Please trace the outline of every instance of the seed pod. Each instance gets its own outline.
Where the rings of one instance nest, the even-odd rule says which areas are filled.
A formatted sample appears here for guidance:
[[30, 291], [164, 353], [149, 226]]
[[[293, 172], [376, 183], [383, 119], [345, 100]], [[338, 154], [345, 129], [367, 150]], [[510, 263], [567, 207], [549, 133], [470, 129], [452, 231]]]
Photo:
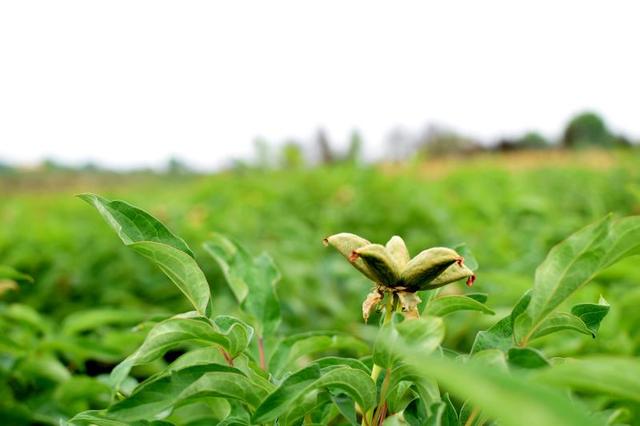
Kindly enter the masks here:
[[344, 257], [348, 259], [353, 266], [373, 281], [376, 282], [376, 275], [372, 273], [366, 263], [361, 258], [356, 258], [352, 260], [351, 256], [354, 251], [364, 246], [371, 244], [369, 241], [354, 234], [348, 233], [340, 233], [328, 237], [323, 240], [323, 242], [326, 246], [330, 245], [337, 249]]
[[410, 291], [422, 290], [426, 288], [430, 288], [429, 284], [448, 268], [457, 262], [461, 263], [462, 257], [455, 251], [451, 249], [442, 247], [435, 247], [423, 251], [413, 258], [409, 262], [401, 273], [400, 285], [404, 286]]
[[410, 255], [408, 250], [404, 241], [401, 237], [397, 236], [393, 236], [387, 243], [385, 247], [387, 251], [392, 258], [395, 262], [399, 270], [403, 270], [408, 262], [410, 261]]
[[463, 279], [467, 279], [467, 285], [471, 286], [475, 280], [474, 272], [463, 264], [458, 263], [454, 263], [429, 283], [424, 289], [431, 289], [440, 287]]
[[395, 286], [399, 278], [399, 272], [395, 263], [385, 248], [385, 247], [379, 244], [370, 244], [357, 249], [353, 252], [351, 258], [361, 259], [367, 266], [369, 270], [375, 275], [377, 283], [389, 287]]

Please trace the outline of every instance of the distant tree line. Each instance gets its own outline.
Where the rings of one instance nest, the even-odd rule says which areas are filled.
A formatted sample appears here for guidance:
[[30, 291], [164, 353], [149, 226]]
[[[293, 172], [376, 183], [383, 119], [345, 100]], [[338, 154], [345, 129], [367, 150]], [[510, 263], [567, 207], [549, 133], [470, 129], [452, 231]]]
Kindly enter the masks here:
[[[422, 131], [415, 133], [399, 128], [391, 132], [386, 140], [387, 150], [386, 159], [400, 161], [417, 156], [437, 156], [523, 150], [600, 148], [606, 149], [632, 146], [631, 141], [622, 135], [614, 134], [598, 114], [591, 112], [584, 112], [575, 116], [569, 121], [560, 137], [556, 140], [551, 140], [534, 131], [527, 132], [518, 137], [485, 142], [462, 135], [448, 128], [431, 125]], [[357, 131], [352, 132], [346, 151], [336, 150], [325, 131], [320, 129], [317, 133], [313, 144], [292, 140], [288, 140], [277, 149], [263, 138], [256, 141], [256, 157], [253, 162], [236, 162], [237, 168], [252, 167], [263, 169], [295, 169], [310, 165], [357, 164], [362, 161], [362, 153], [363, 139]]]
[[[591, 112], [584, 112], [572, 117], [558, 140], [550, 140], [539, 133], [532, 131], [515, 138], [505, 138], [490, 142], [484, 142], [460, 134], [448, 128], [433, 125], [420, 132], [415, 133], [399, 128], [392, 131], [387, 138], [387, 160], [401, 161], [416, 156], [437, 156], [499, 151], [536, 150], [558, 148], [570, 149], [599, 148], [603, 149], [629, 147], [634, 144], [623, 135], [613, 133], [599, 114]], [[324, 130], [320, 129], [316, 134], [314, 143], [310, 144], [294, 140], [287, 140], [278, 147], [261, 138], [255, 141], [255, 158], [244, 160], [234, 160], [232, 166], [234, 170], [255, 169], [297, 169], [313, 165], [336, 165], [340, 164], [357, 165], [363, 161], [363, 138], [356, 129], [350, 135], [346, 149], [337, 150]], [[47, 172], [68, 172], [109, 173], [114, 172], [91, 162], [76, 166], [67, 165], [52, 159], [45, 159], [35, 170]], [[197, 173], [186, 162], [176, 157], [171, 157], [167, 162], [162, 172], [175, 176]], [[0, 175], [9, 175], [21, 171], [14, 166], [0, 160]], [[135, 173], [145, 173], [154, 174], [159, 171], [148, 169], [136, 169]]]

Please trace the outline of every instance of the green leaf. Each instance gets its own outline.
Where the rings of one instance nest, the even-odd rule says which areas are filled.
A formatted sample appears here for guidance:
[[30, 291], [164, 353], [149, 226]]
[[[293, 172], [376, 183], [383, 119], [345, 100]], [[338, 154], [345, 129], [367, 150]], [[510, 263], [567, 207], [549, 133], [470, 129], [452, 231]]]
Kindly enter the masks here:
[[269, 362], [269, 371], [276, 377], [280, 377], [284, 372], [296, 369], [296, 361], [302, 357], [317, 353], [322, 353], [339, 349], [345, 349], [361, 355], [369, 351], [369, 347], [362, 341], [346, 334], [328, 331], [315, 331], [290, 336], [282, 340], [277, 346], [273, 353]]
[[603, 219], [582, 229], [554, 247], [536, 271], [531, 301], [525, 314], [516, 320], [516, 335], [520, 344], [524, 346], [541, 325], [545, 318], [576, 291], [594, 278], [599, 272], [626, 257], [640, 253], [640, 216], [630, 217], [614, 221], [608, 216]]
[[237, 400], [251, 407], [256, 407], [266, 395], [260, 387], [253, 386], [252, 382], [238, 369], [217, 364], [210, 364], [190, 367], [164, 375], [144, 383], [138, 387], [130, 397], [116, 403], [108, 409], [107, 414], [114, 419], [132, 421], [153, 418], [166, 410], [190, 400], [205, 397], [218, 397]]
[[441, 317], [426, 317], [416, 319], [408, 320], [398, 323], [391, 321], [381, 329], [374, 345], [373, 359], [376, 364], [384, 368], [393, 368], [397, 361], [393, 351], [388, 350], [396, 344], [406, 345], [424, 356], [428, 355], [435, 351], [439, 346], [444, 338], [444, 325]]
[[513, 326], [514, 320], [522, 314], [529, 304], [531, 296], [531, 291], [529, 290], [520, 298], [509, 315], [499, 321], [487, 330], [478, 332], [474, 341], [470, 354], [490, 349], [498, 349], [506, 352], [514, 343], [513, 334]]
[[280, 274], [272, 259], [266, 253], [254, 258], [240, 245], [218, 234], [214, 234], [213, 238], [203, 245], [205, 251], [211, 255], [220, 267], [230, 288], [245, 311], [253, 317], [255, 321], [254, 325], [259, 336], [271, 334], [277, 329], [281, 320], [280, 313], [280, 306], [275, 289], [277, 283], [280, 279]]
[[601, 295], [598, 304], [587, 303], [574, 305], [571, 310], [571, 313], [581, 319], [595, 338], [601, 322], [608, 313], [610, 309], [610, 307], [606, 300]]
[[464, 310], [477, 311], [494, 316], [495, 312], [482, 303], [473, 298], [462, 295], [448, 295], [446, 296], [441, 296], [431, 300], [425, 310], [424, 315], [443, 316], [459, 311]]
[[78, 334], [88, 330], [93, 330], [106, 325], [134, 325], [140, 323], [150, 316], [149, 314], [132, 310], [105, 308], [94, 309], [75, 312], [67, 316], [62, 323], [62, 333], [69, 335]]
[[94, 194], [88, 193], [83, 194], [79, 194], [78, 197], [95, 207], [108, 224], [113, 228], [124, 244], [128, 246], [136, 242], [149, 241], [165, 244], [194, 257], [193, 253], [184, 240], [175, 235], [159, 221], [147, 212], [126, 202], [117, 200], [111, 201]]
[[0, 280], [6, 279], [18, 281], [24, 281], [33, 282], [33, 278], [26, 274], [20, 272], [9, 266], [0, 265]]
[[256, 410], [252, 419], [254, 423], [264, 423], [272, 421], [286, 413], [292, 406], [296, 406], [307, 395], [316, 390], [326, 389], [337, 390], [345, 393], [355, 401], [365, 411], [373, 407], [376, 402], [376, 387], [369, 375], [360, 370], [347, 367], [340, 367], [332, 369], [322, 374], [320, 368], [316, 365], [311, 365], [289, 376], [273, 393], [268, 396]]
[[172, 426], [173, 424], [169, 422], [157, 420], [153, 421], [147, 421], [125, 422], [108, 418], [103, 411], [94, 410], [91, 410], [80, 413], [67, 422], [62, 421], [60, 425], [79, 426]]
[[192, 257], [185, 253], [171, 246], [160, 243], [148, 241], [133, 243], [128, 247], [130, 247], [151, 261], [159, 267], [182, 292], [201, 315], [205, 315], [211, 311], [211, 296], [208, 283], [204, 274]]
[[553, 390], [531, 381], [514, 373], [510, 374], [499, 369], [487, 368], [484, 364], [476, 362], [472, 359], [465, 363], [433, 356], [427, 358], [411, 349], [395, 344], [392, 348], [394, 353], [421, 375], [437, 380], [441, 386], [446, 388], [458, 398], [467, 399], [490, 417], [496, 420], [503, 426], [547, 426], [552, 425], [575, 426], [599, 425], [598, 421], [588, 415], [588, 410], [562, 393]]
[[640, 402], [640, 361], [636, 358], [627, 358], [608, 356], [595, 356], [583, 359], [566, 359], [564, 363], [557, 364], [548, 369], [541, 370], [533, 376], [535, 381], [562, 387], [567, 387], [582, 392], [598, 393], [608, 397], [612, 397]]
[[507, 353], [509, 365], [514, 367], [528, 369], [536, 369], [550, 366], [549, 362], [541, 352], [532, 348], [514, 348], [509, 349], [508, 354]]
[[427, 419], [425, 426], [459, 426], [458, 416], [452, 402], [451, 401], [448, 394], [445, 394], [443, 401], [437, 402], [430, 405], [429, 410], [431, 414]]
[[572, 314], [556, 312], [548, 316], [543, 320], [535, 331], [528, 339], [529, 341], [558, 331], [569, 330], [575, 331], [584, 334], [595, 337], [592, 332], [580, 318]]
[[130, 247], [150, 260], [160, 268], [183, 293], [199, 313], [203, 315], [210, 313], [211, 309], [211, 296], [209, 286], [203, 273], [195, 262], [193, 253], [184, 241], [169, 231], [162, 223], [146, 212], [123, 201], [110, 201], [93, 194], [82, 194], [78, 197], [93, 205], [118, 235], [125, 245]]
[[13, 323], [25, 325], [43, 333], [48, 333], [50, 329], [50, 325], [36, 310], [29, 306], [22, 304], [15, 303], [8, 306], [0, 306], [0, 316], [11, 320]]
[[361, 361], [353, 358], [335, 357], [331, 356], [329, 357], [325, 357], [314, 361], [314, 364], [316, 364], [323, 370], [339, 367], [346, 366], [356, 369], [359, 369], [368, 374], [370, 374], [370, 369]]
[[184, 347], [188, 345], [200, 345], [205, 346], [215, 344], [222, 346], [233, 357], [237, 356], [248, 344], [252, 334], [250, 327], [238, 320], [233, 321], [226, 317], [218, 321], [222, 323], [225, 328], [221, 331], [217, 330], [213, 323], [208, 318], [200, 316], [194, 312], [178, 315], [157, 324], [151, 329], [142, 345], [131, 355], [114, 368], [111, 374], [112, 387], [117, 391], [133, 366], [148, 363], [159, 358], [171, 349]]

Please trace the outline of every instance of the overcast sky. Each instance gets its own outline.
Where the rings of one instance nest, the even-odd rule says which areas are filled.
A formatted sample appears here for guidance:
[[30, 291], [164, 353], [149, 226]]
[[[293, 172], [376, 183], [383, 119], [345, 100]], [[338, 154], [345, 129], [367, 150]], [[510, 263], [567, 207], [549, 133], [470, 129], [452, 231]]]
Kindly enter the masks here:
[[536, 129], [553, 138], [572, 114], [588, 108], [601, 112], [615, 130], [640, 138], [640, 7], [636, 1], [388, 1], [224, 1], [48, 1], [9, 0], [0, 2], [0, 159], [32, 164], [45, 156], [73, 162], [92, 160], [110, 166], [158, 165], [174, 154], [204, 168], [219, 165], [229, 158], [251, 155], [256, 135], [278, 142], [290, 137], [308, 139], [322, 126], [335, 141], [345, 141], [352, 128], [359, 128], [364, 136], [370, 155], [380, 155], [388, 132], [399, 125], [416, 132], [428, 123], [440, 123], [479, 138], [490, 139]]

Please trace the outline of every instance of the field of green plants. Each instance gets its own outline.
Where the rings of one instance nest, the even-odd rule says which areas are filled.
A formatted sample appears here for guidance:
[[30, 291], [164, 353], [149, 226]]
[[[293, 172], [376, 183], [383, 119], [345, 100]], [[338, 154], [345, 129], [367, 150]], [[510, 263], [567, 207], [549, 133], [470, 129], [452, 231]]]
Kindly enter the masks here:
[[495, 155], [477, 157], [444, 166], [436, 160], [389, 166], [342, 165], [292, 170], [239, 169], [212, 175], [188, 175], [32, 172], [0, 177], [0, 425], [27, 425], [457, 425], [640, 425], [640, 186], [640, 151], [625, 150], [597, 154], [595, 163], [580, 153], [568, 154], [560, 162]]

